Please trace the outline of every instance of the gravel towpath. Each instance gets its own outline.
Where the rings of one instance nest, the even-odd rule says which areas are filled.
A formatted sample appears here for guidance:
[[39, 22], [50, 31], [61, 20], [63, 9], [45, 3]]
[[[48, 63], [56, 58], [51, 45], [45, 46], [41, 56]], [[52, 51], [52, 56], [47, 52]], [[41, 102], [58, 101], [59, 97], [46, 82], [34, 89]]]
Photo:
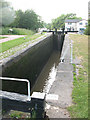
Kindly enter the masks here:
[[0, 43], [6, 42], [12, 40], [22, 37], [25, 37], [25, 35], [0, 35], [2, 37], [6, 37], [8, 38], [0, 39]]

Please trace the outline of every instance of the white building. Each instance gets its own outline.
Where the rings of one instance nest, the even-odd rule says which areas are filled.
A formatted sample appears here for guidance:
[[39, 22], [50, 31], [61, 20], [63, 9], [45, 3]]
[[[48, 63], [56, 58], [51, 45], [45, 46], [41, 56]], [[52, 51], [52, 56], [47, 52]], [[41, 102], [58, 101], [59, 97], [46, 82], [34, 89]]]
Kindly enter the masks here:
[[38, 32], [43, 32], [43, 30], [47, 31], [47, 28], [40, 28], [39, 27]]
[[83, 33], [86, 28], [86, 26], [88, 23], [88, 21], [84, 19], [80, 20], [78, 19], [68, 19], [66, 20], [65, 21], [65, 31], [78, 31], [81, 35]]

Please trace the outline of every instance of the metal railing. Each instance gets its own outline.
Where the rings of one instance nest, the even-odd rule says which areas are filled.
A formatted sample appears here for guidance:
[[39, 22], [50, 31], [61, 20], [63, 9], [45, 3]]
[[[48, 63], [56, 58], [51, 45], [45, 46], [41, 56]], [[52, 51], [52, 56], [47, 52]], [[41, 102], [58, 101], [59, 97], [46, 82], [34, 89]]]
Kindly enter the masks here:
[[7, 80], [16, 81], [27, 82], [28, 84], [28, 101], [32, 100], [31, 99], [30, 94], [30, 84], [29, 80], [25, 79], [12, 78], [4, 77], [0, 77], [1, 80]]
[[73, 62], [73, 48], [72, 39], [70, 44], [71, 50], [71, 65]]

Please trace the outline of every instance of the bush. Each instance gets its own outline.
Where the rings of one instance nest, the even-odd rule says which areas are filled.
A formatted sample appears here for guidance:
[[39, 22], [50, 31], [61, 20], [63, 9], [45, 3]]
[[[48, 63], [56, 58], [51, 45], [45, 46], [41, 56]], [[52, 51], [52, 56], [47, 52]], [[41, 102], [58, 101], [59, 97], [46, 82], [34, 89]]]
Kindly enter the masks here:
[[13, 34], [24, 35], [29, 35], [34, 34], [34, 32], [30, 30], [18, 28], [13, 28]]
[[88, 20], [88, 26], [87, 26], [85, 31], [84, 34], [86, 35], [90, 35], [90, 20]]
[[86, 35], [90, 35], [90, 26], [88, 26], [85, 31], [84, 34]]
[[11, 28], [8, 27], [4, 28], [3, 26], [2, 28], [0, 28], [2, 32], [0, 34], [4, 35], [8, 35], [9, 34], [8, 30]]
[[[2, 34], [2, 35], [31, 35], [34, 34], [35, 32], [31, 30], [23, 29], [22, 28], [10, 28], [10, 27], [2, 27], [2, 28], [0, 28], [0, 31], [2, 31], [2, 33], [0, 33], [0, 34]], [[9, 32], [9, 29], [13, 29], [13, 32]], [[2, 30], [1, 30], [2, 29]]]

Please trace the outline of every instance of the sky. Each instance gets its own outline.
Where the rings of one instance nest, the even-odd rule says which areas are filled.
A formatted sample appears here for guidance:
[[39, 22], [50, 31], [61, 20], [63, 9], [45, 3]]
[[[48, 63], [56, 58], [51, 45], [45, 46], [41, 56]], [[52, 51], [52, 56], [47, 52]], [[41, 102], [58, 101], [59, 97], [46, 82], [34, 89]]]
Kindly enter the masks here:
[[72, 13], [76, 13], [77, 17], [82, 17], [82, 19], [88, 19], [88, 4], [89, 0], [7, 0], [11, 2], [11, 4], [15, 10], [22, 9], [24, 11], [28, 9], [32, 9], [33, 10], [40, 16], [41, 16], [42, 20], [47, 23], [50, 23], [52, 19], [54, 19], [58, 17], [62, 14]]

